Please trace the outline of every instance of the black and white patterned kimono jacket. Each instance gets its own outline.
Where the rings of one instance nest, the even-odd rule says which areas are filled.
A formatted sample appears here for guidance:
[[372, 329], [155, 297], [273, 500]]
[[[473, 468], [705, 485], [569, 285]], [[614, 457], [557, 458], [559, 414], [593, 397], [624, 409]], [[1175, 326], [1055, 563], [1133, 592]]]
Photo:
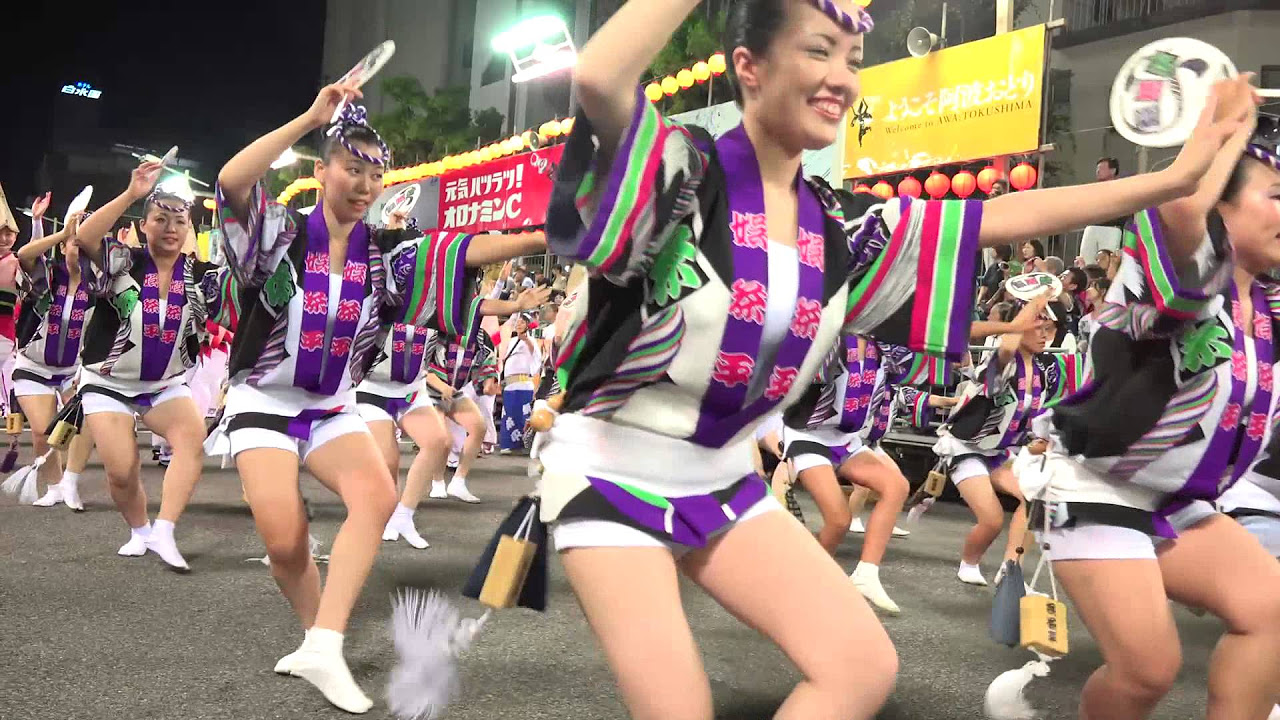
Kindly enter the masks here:
[[[787, 458], [808, 454], [826, 455], [836, 466], [861, 447], [874, 447], [888, 430], [892, 419], [898, 387], [920, 384], [945, 384], [949, 363], [942, 359], [914, 352], [903, 346], [877, 342], [873, 339], [847, 335], [842, 337], [806, 393], [792, 406], [785, 411], [783, 436]], [[863, 349], [859, 351], [860, 338]]]
[[27, 380], [56, 389], [68, 383], [80, 368], [80, 353], [85, 331], [93, 314], [95, 302], [107, 289], [106, 278], [96, 270], [85, 253], [79, 256], [80, 281], [75, 292], [70, 292], [66, 260], [60, 252], [51, 252], [36, 258], [35, 266], [30, 272], [22, 271], [19, 276], [19, 289], [22, 301], [16, 329], [18, 347], [13, 374], [14, 380]]
[[[1137, 214], [1125, 232], [1121, 269], [1097, 317], [1099, 326], [1090, 343], [1091, 378], [1082, 390], [1053, 409], [1054, 447], [1047, 476], [1047, 498], [1056, 503], [1055, 521], [1061, 525], [1079, 521], [1118, 525], [1168, 537], [1212, 511], [1211, 502], [1249, 471], [1280, 478], [1273, 428], [1277, 400], [1272, 385], [1277, 359], [1274, 344], [1280, 312], [1280, 284], [1260, 279], [1252, 285], [1253, 316], [1242, 318], [1222, 239], [1205, 238], [1190, 267], [1179, 273], [1164, 249], [1158, 212], [1150, 210]], [[1252, 325], [1252, 338], [1240, 328]]]
[[82, 392], [95, 392], [146, 407], [151, 399], [165, 390], [183, 383], [188, 369], [193, 367], [198, 357], [207, 319], [222, 323], [230, 310], [223, 301], [230, 271], [184, 253], [176, 264], [165, 303], [159, 301], [158, 274], [147, 250], [146, 239], [140, 227], [134, 227], [142, 247], [127, 246], [112, 236], [104, 237], [101, 251], [102, 265], [99, 270], [106, 285], [85, 328], [82, 355]]
[[547, 219], [548, 244], [554, 252], [592, 269], [561, 351], [558, 371], [566, 403], [539, 454], [545, 468], [541, 486], [543, 520], [609, 519], [679, 543], [697, 545], [766, 495], [755, 473], [749, 448], [756, 423], [800, 398], [842, 331], [867, 334], [931, 353], [959, 356], [966, 344], [973, 298], [982, 205], [978, 202], [836, 197], [823, 183], [796, 178], [800, 226], [797, 236], [798, 290], [789, 330], [775, 349], [762, 346], [771, 277], [762, 185], [754, 151], [743, 127], [715, 141], [699, 128], [685, 128], [663, 117], [640, 95], [630, 125], [607, 169], [599, 167], [591, 122], [581, 113], [565, 149]]
[[[320, 205], [307, 217], [269, 200], [260, 183], [251, 192], [247, 217], [236, 217], [218, 189], [219, 212], [227, 258], [235, 279], [228, 293], [235, 301], [238, 324], [231, 352], [225, 418], [229, 429], [256, 427], [274, 429], [302, 439], [309, 439], [312, 423], [356, 408], [353, 387], [362, 380], [377, 351], [397, 323], [456, 331], [463, 324], [463, 307], [476, 290], [475, 278], [464, 267], [471, 235], [378, 229], [359, 222], [351, 232], [347, 261], [341, 278], [329, 275], [328, 232]], [[343, 287], [336, 313], [326, 311], [326, 301], [332, 308], [334, 286], [340, 281]]]

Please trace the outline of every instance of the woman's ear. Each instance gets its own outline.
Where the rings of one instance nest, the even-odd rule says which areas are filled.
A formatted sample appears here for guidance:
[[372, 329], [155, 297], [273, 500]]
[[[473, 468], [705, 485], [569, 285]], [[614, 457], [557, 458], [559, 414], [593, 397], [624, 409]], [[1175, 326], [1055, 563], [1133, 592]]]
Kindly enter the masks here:
[[748, 48], [739, 46], [735, 48], [731, 56], [735, 75], [744, 98], [748, 89], [754, 90], [758, 88], [760, 83], [760, 62]]

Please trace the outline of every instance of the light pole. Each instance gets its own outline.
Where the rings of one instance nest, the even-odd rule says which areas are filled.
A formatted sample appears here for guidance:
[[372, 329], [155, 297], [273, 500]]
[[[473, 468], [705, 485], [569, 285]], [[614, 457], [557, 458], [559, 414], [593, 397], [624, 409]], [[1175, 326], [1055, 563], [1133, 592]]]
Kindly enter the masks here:
[[[506, 53], [510, 59], [514, 72], [510, 79], [512, 86], [509, 107], [512, 118], [512, 133], [524, 124], [514, 122], [514, 94], [516, 85], [547, 76], [572, 68], [577, 63], [577, 50], [571, 33], [563, 19], [552, 15], [544, 15], [525, 19], [493, 39], [492, 46], [495, 52]], [[569, 114], [573, 113], [573, 99], [571, 90]]]

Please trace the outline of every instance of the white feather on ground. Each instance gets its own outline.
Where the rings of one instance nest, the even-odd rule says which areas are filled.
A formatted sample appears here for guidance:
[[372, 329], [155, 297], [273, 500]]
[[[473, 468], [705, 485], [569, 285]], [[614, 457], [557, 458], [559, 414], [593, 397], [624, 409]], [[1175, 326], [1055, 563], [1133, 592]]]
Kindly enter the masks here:
[[1047, 657], [1037, 653], [1039, 659], [1027, 662], [1020, 668], [1004, 672], [990, 684], [985, 694], [984, 711], [987, 717], [993, 720], [1034, 720], [1039, 717], [1035, 709], [1025, 697], [1025, 688], [1034, 678], [1047, 676], [1050, 671]]
[[397, 594], [393, 601], [391, 630], [397, 656], [387, 688], [387, 698], [390, 711], [402, 720], [436, 720], [458, 692], [460, 684], [457, 662], [459, 648], [455, 647], [462, 624], [458, 610], [440, 592], [406, 589]]

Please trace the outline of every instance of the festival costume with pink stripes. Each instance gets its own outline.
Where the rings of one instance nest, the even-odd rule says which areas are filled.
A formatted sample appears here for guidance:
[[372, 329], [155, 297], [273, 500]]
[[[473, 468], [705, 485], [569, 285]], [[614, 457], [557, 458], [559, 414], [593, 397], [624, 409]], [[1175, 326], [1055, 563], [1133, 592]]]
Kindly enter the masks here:
[[663, 542], [699, 547], [768, 496], [763, 481], [755, 474], [749, 449], [755, 425], [766, 416], [801, 399], [842, 331], [868, 334], [921, 351], [957, 357], [967, 342], [982, 203], [961, 201], [878, 200], [864, 196], [840, 200], [821, 182], [795, 178], [800, 217], [796, 247], [772, 246], [767, 235], [762, 184], [755, 152], [742, 126], [715, 141], [700, 130], [669, 122], [642, 95], [607, 175], [598, 174], [590, 120], [580, 113], [563, 158], [547, 222], [549, 245], [558, 254], [586, 264], [593, 270], [561, 351], [558, 372], [566, 401], [539, 454], [545, 469], [541, 485], [544, 521], [606, 520], [634, 527]]
[[81, 358], [83, 365], [81, 394], [99, 393], [144, 413], [166, 393], [183, 384], [186, 371], [196, 363], [207, 318], [222, 324], [229, 309], [223, 301], [229, 270], [182, 253], [174, 264], [166, 299], [159, 296], [159, 269], [146, 248], [146, 240], [139, 226], [134, 228], [143, 247], [129, 247], [110, 235], [102, 240], [102, 282], [106, 287], [85, 326]]
[[833, 351], [806, 394], [784, 413], [783, 437], [786, 457], [792, 459], [805, 455], [815, 456], [836, 467], [860, 451], [874, 448], [889, 429], [896, 400], [897, 387], [921, 384], [947, 384], [950, 364], [942, 359], [913, 352], [906, 347], [879, 343], [864, 337], [845, 335]]
[[[470, 235], [377, 229], [360, 222], [352, 228], [342, 275], [330, 275], [329, 236], [322, 206], [305, 216], [268, 200], [261, 184], [252, 188], [247, 218], [235, 217], [219, 192], [219, 209], [229, 263], [235, 278], [231, 290], [238, 322], [230, 363], [231, 380], [222, 427], [229, 436], [239, 430], [260, 429], [316, 446], [311, 434], [330, 422], [354, 430], [365, 427], [356, 414], [354, 388], [363, 378], [388, 332], [394, 345], [395, 324], [455, 330], [463, 326], [463, 302], [474, 294], [474, 283], [464, 265]], [[205, 446], [211, 452], [237, 452], [235, 436], [227, 448], [216, 433]], [[393, 321], [384, 324], [381, 312]]]

